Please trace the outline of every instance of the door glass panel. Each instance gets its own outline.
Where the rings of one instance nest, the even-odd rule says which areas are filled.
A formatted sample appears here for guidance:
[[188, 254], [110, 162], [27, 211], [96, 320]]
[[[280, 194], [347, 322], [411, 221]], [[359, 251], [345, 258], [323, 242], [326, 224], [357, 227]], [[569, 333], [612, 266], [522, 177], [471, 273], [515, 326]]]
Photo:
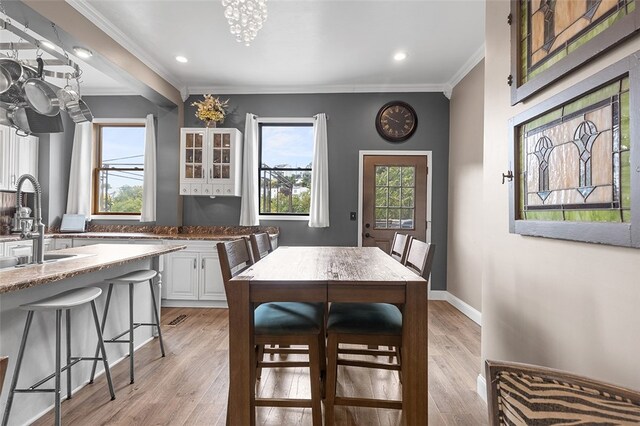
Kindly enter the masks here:
[[386, 229], [387, 227], [387, 209], [385, 208], [376, 208], [375, 211], [375, 228], [378, 229]]
[[195, 165], [194, 168], [194, 178], [202, 178], [203, 176], [203, 169], [201, 165]]
[[230, 176], [230, 166], [228, 165], [223, 165], [222, 168], [222, 178], [229, 178]]
[[219, 134], [214, 134], [214, 147], [218, 148], [222, 146], [221, 139], [221, 135]]
[[416, 171], [414, 166], [375, 166], [375, 222], [374, 229], [415, 229], [414, 225], [415, 205], [415, 175]]
[[186, 137], [186, 147], [193, 147], [193, 134], [187, 134]]
[[199, 133], [197, 134], [195, 134], [195, 147], [197, 148], [201, 148], [203, 145], [203, 135]]
[[213, 178], [221, 178], [221, 166], [219, 165], [215, 165], [214, 168], [213, 174]]
[[193, 161], [194, 156], [193, 151], [192, 149], [187, 149], [185, 152], [185, 162], [188, 163], [192, 163]]
[[222, 152], [222, 162], [225, 163], [229, 164], [230, 162], [230, 150], [228, 149], [223, 149]]
[[217, 163], [216, 164], [221, 162], [221, 150], [219, 149], [214, 149], [214, 154], [213, 163]]
[[229, 148], [231, 144], [230, 139], [230, 133], [229, 135], [228, 133], [223, 135], [223, 147], [228, 148]]
[[193, 166], [191, 165], [186, 165], [185, 176], [187, 178], [193, 178]]
[[195, 163], [202, 163], [202, 151], [201, 149], [197, 149], [196, 151], [195, 149]]

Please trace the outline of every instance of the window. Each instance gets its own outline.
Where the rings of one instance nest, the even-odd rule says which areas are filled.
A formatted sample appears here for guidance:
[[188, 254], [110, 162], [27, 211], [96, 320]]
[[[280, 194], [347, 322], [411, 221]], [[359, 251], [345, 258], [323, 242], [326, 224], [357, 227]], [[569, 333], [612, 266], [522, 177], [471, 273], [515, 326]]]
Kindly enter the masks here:
[[96, 159], [93, 177], [93, 215], [140, 215], [142, 204], [145, 136], [145, 124], [99, 124], [95, 126], [96, 144]]
[[259, 124], [259, 211], [261, 215], [308, 215], [311, 196], [311, 176], [313, 152], [313, 118], [303, 122], [287, 123], [264, 122]]

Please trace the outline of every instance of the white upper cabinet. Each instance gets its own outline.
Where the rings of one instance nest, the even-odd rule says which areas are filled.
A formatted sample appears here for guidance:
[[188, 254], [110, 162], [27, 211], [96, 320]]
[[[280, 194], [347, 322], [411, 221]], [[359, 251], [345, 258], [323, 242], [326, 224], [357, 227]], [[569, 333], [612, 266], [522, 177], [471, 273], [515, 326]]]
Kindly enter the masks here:
[[227, 196], [241, 196], [242, 149], [243, 140], [241, 131], [233, 128], [182, 128], [181, 132], [180, 149], [180, 195]]
[[[15, 130], [4, 125], [0, 125], [0, 190], [6, 190], [15, 191], [18, 178], [24, 174], [30, 174], [37, 178], [38, 176], [38, 137], [32, 135], [26, 136], [20, 136], [16, 135]], [[24, 183], [22, 188], [24, 192], [35, 192], [31, 183], [27, 181]]]

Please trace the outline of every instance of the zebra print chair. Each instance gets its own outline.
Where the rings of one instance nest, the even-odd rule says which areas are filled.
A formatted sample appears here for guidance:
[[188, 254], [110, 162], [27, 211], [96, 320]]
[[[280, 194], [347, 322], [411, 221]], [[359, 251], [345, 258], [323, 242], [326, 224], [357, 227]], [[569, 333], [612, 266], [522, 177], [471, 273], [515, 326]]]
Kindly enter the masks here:
[[486, 367], [489, 419], [489, 425], [585, 425], [589, 424], [608, 425], [623, 425], [640, 424], [640, 392], [604, 383], [583, 377], [552, 369], [531, 365], [486, 360]]

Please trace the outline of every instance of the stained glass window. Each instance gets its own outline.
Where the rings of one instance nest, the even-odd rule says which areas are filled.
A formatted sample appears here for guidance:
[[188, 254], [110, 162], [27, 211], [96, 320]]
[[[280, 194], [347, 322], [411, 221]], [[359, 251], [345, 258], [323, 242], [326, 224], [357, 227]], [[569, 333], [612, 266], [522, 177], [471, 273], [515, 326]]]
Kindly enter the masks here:
[[537, 75], [547, 69], [630, 13], [635, 9], [635, 0], [520, 0], [520, 34], [519, 38], [520, 50], [520, 77], [519, 85], [524, 84]]
[[375, 229], [414, 229], [415, 201], [415, 167], [411, 166], [375, 166]]
[[519, 219], [586, 222], [627, 222], [631, 221], [630, 208], [630, 147], [631, 143], [629, 123], [629, 78], [625, 77], [520, 125], [518, 129], [519, 177]]

